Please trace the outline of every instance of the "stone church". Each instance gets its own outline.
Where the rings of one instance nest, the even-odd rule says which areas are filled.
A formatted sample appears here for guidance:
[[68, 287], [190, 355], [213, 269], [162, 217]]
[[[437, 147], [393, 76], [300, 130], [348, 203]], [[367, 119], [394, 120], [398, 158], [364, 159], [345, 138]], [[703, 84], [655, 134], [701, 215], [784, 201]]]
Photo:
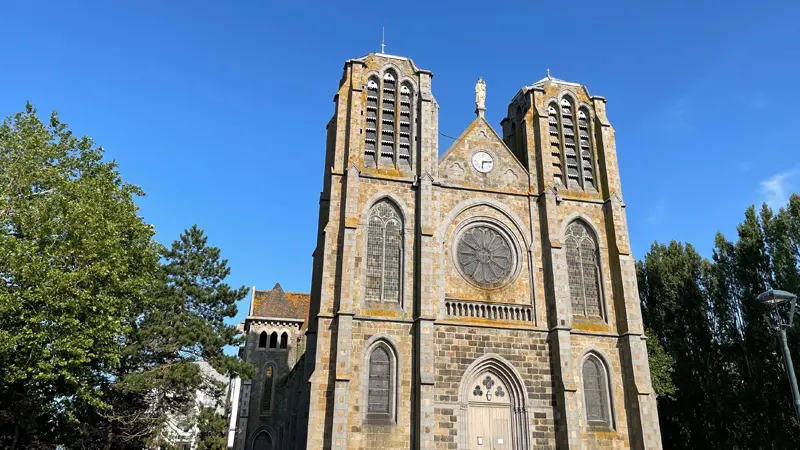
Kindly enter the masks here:
[[564, 449], [660, 449], [661, 444], [655, 397], [651, 385], [634, 265], [630, 247], [612, 126], [606, 116], [606, 99], [591, 95], [585, 86], [548, 76], [519, 90], [510, 102], [499, 133], [484, 119], [486, 84], [479, 79], [475, 89], [476, 117], [444, 153], [439, 150], [438, 109], [430, 73], [406, 57], [375, 53], [345, 62], [328, 125], [311, 294], [285, 293], [279, 285], [268, 291], [253, 290], [249, 314], [243, 326], [248, 339], [240, 354], [258, 367], [258, 376], [241, 384], [234, 449], [243, 450], [311, 449], [432, 449], [491, 450]]

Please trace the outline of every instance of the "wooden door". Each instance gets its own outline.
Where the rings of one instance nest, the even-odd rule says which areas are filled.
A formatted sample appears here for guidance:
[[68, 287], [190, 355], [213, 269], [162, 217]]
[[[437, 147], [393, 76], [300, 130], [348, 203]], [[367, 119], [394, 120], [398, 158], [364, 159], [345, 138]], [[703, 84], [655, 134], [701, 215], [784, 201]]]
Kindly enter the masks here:
[[510, 441], [511, 436], [510, 429], [510, 408], [506, 407], [493, 407], [491, 411], [492, 439], [492, 450], [510, 450], [512, 447]]
[[507, 405], [499, 406], [471, 404], [468, 410], [468, 419], [469, 441], [468, 448], [472, 450], [512, 450], [510, 427], [510, 409]]

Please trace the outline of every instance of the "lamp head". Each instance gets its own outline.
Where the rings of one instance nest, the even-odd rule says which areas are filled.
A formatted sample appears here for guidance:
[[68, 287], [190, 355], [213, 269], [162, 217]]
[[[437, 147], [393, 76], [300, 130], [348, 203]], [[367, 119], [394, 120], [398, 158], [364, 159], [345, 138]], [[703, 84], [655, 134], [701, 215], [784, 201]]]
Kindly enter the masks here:
[[770, 326], [777, 329], [792, 327], [795, 310], [797, 296], [787, 291], [777, 290], [772, 289], [758, 295], [756, 299], [763, 307], [765, 318]]

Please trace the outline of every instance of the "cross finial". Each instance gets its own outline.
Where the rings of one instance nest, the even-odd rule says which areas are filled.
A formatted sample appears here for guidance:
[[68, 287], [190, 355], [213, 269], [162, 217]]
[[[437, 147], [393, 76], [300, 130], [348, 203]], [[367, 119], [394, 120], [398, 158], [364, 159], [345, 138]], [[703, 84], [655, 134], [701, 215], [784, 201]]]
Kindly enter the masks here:
[[382, 27], [382, 38], [381, 49], [381, 53], [385, 53], [385, 29], [386, 28]]
[[547, 74], [547, 78], [551, 78], [550, 71], [550, 70], [548, 67], [546, 70]]

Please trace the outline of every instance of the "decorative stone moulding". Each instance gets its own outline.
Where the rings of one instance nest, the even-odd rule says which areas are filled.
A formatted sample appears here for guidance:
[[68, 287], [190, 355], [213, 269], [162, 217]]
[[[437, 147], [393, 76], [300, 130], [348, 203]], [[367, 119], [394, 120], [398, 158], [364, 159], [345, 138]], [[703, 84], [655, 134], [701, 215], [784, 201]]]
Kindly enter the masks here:
[[449, 299], [445, 301], [445, 313], [447, 317], [470, 318], [479, 318], [491, 320], [502, 321], [532, 322], [532, 307], [523, 305], [479, 302], [465, 301]]
[[477, 220], [468, 223], [461, 227], [455, 234], [453, 249], [453, 257], [455, 266], [464, 279], [475, 286], [484, 289], [495, 289], [503, 287], [515, 279], [519, 272], [519, 258], [520, 250], [518, 245], [511, 235], [504, 227], [492, 220]]

